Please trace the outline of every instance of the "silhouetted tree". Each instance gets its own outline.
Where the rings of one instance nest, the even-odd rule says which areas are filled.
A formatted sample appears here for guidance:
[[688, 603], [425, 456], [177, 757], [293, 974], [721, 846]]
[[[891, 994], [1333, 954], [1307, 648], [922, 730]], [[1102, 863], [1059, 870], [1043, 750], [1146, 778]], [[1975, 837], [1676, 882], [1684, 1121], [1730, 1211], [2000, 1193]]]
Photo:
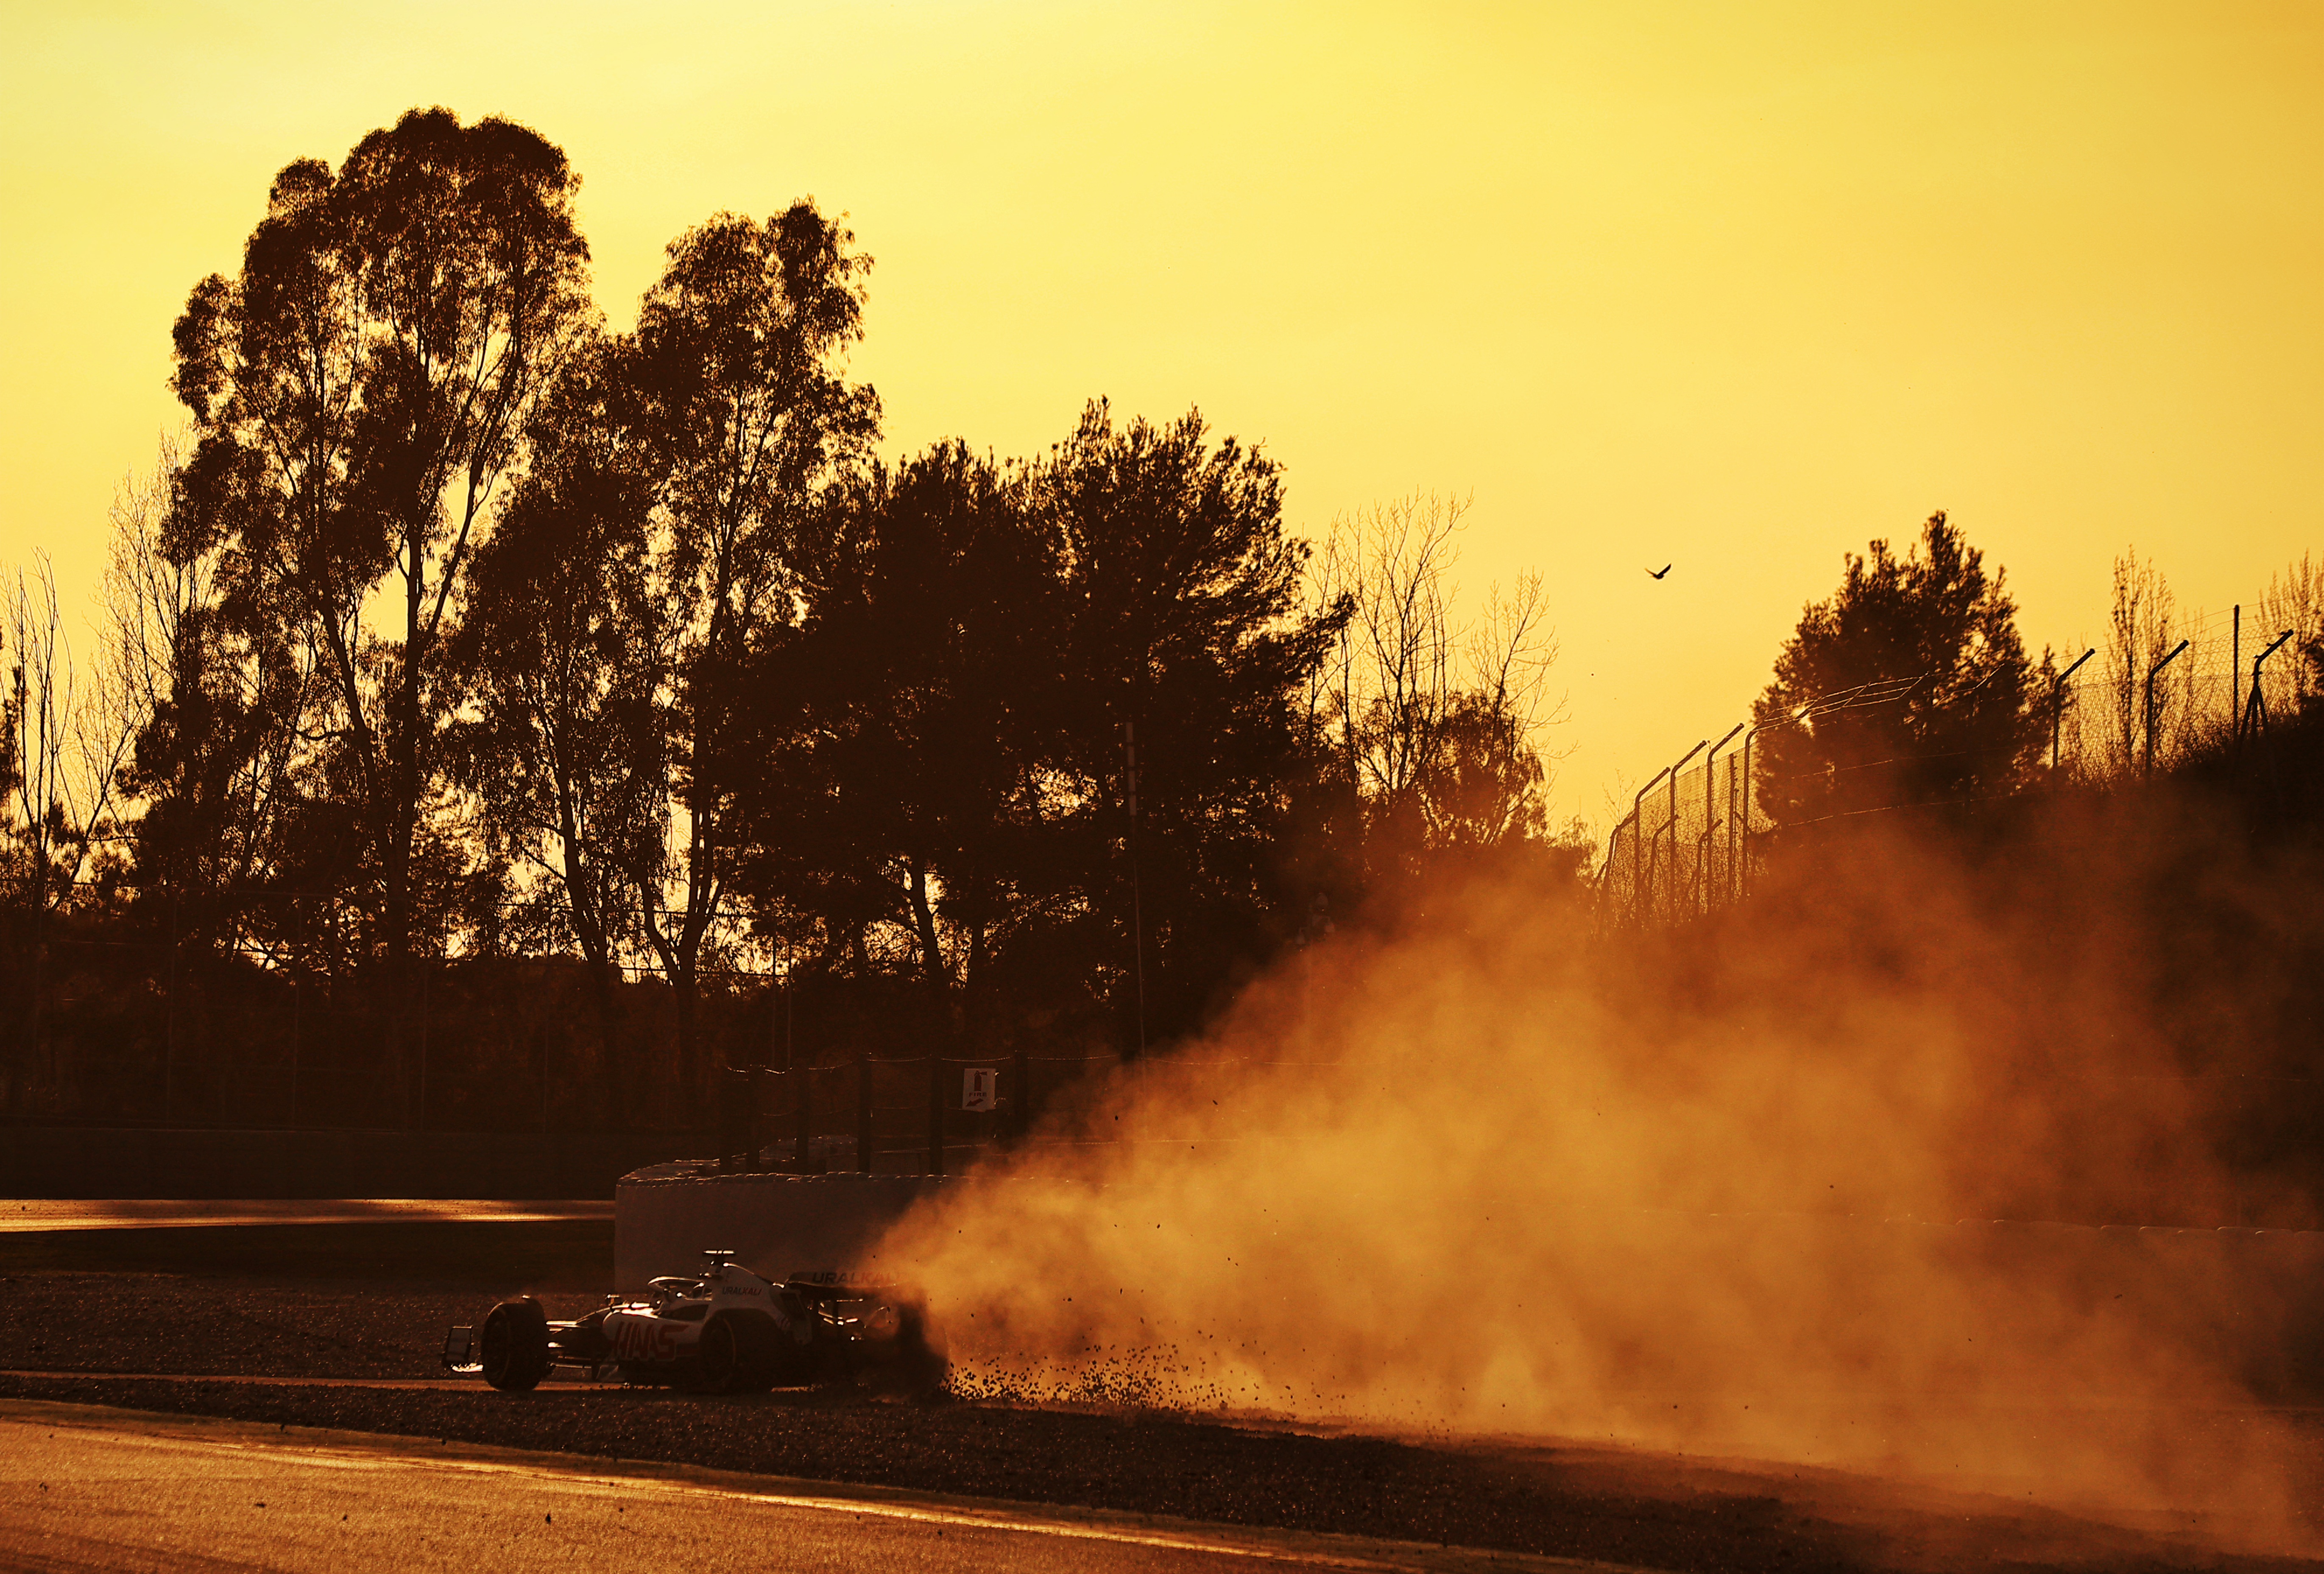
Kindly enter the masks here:
[[38, 554], [30, 576], [21, 567], [0, 597], [0, 646], [9, 649], [5, 704], [10, 736], [5, 750], [11, 800], [0, 805], [0, 829], [12, 833], [0, 845], [11, 861], [8, 899], [36, 919], [66, 905], [96, 852], [100, 837], [108, 833], [119, 795], [119, 772], [131, 750], [133, 722], [104, 682], [76, 662], [64, 631], [52, 564]]
[[[2107, 764], [2118, 774], [2138, 770], [2145, 758], [2147, 673], [2176, 645], [2175, 601], [2168, 582], [2151, 562], [2141, 562], [2133, 548], [2114, 561], [2104, 673], [2109, 703], [2107, 722]], [[2168, 748], [2169, 726], [2181, 710], [2168, 682], [2155, 685], [2153, 724], [2157, 748]]]
[[1538, 575], [1522, 576], [1509, 595], [1493, 587], [1478, 619], [1463, 623], [1452, 612], [1458, 588], [1451, 580], [1465, 502], [1416, 494], [1334, 521], [1325, 543], [1318, 594], [1342, 594], [1349, 608], [1334, 654], [1309, 689], [1309, 726], [1323, 737], [1334, 733], [1360, 805], [1364, 847], [1359, 861], [1370, 882], [1416, 874], [1439, 853], [1468, 858], [1512, 849], [1546, 834], [1545, 768], [1533, 742], [1542, 725], [1542, 688], [1556, 647], [1545, 624], [1544, 592]]
[[131, 723], [116, 692], [77, 666], [63, 630], [53, 570], [46, 556], [38, 553], [30, 578], [21, 566], [0, 598], [0, 646], [8, 655], [0, 713], [6, 723], [7, 741], [0, 746], [0, 930], [30, 957], [30, 981], [8, 991], [21, 1006], [21, 1063], [7, 1068], [6, 1098], [11, 1109], [19, 1107], [40, 1045], [47, 941], [56, 916], [72, 901], [85, 871], [118, 861], [103, 858], [118, 798], [118, 772], [130, 747]]
[[1213, 448], [1196, 415], [1159, 429], [1140, 419], [1120, 430], [1097, 402], [1069, 440], [1034, 465], [1001, 466], [946, 442], [894, 468], [860, 468], [834, 485], [798, 559], [802, 623], [761, 643], [749, 679], [748, 886], [762, 921], [813, 952], [824, 972], [908, 979], [931, 1010], [930, 1031], [990, 1044], [1019, 1031], [1081, 1033], [1109, 1013], [1126, 1038], [1134, 950], [1124, 723], [1138, 729], [1142, 776], [1137, 850], [1145, 909], [1152, 1032], [1165, 1037], [1191, 1026], [1237, 968], [1260, 960], [1283, 924], [1282, 847], [1295, 781], [1308, 769], [1300, 696], [1345, 613], [1310, 614], [1296, 596], [1306, 548], [1283, 536], [1277, 466], [1230, 440]]
[[[0, 805], [12, 802], [19, 792], [20, 776], [18, 733], [21, 707], [13, 665], [8, 667], [9, 680], [5, 687], [0, 687]], [[0, 627], [0, 662], [5, 662], [10, 649], [6, 630]]]
[[214, 275], [197, 287], [176, 329], [176, 391], [193, 413], [198, 446], [182, 476], [171, 535], [177, 561], [220, 549], [221, 619], [279, 670], [283, 649], [309, 646], [325, 683], [300, 699], [322, 702], [300, 723], [317, 747], [306, 768], [355, 867], [335, 870], [345, 887], [376, 882], [376, 943], [392, 962], [407, 954], [413, 936], [415, 849], [431, 838], [424, 823], [439, 778], [434, 741], [446, 707], [438, 670], [446, 611], [518, 454], [528, 414], [577, 327], [586, 319], [586, 250], [570, 207], [577, 182], [560, 151], [527, 129], [493, 117], [464, 128], [448, 110], [416, 110], [362, 139], [336, 174], [319, 160], [299, 160], [278, 175], [236, 279]]
[[[2246, 639], [2258, 640], [2247, 656], [2281, 631], [2292, 631], [2301, 659], [2262, 667], [2264, 701], [2271, 716], [2286, 717], [2313, 709], [2324, 695], [2324, 565], [2304, 551], [2300, 558], [2271, 575], [2266, 590], [2246, 626]], [[2248, 695], [2248, 668], [2236, 677], [2239, 696]]]
[[659, 894], [637, 890], [631, 871], [654, 864], [668, 827], [665, 751], [653, 691], [663, 639], [650, 586], [650, 531], [659, 481], [622, 358], [632, 351], [623, 340], [598, 340], [573, 356], [531, 423], [531, 464], [474, 564], [459, 624], [447, 653], [467, 704], [447, 738], [456, 776], [479, 805], [478, 826], [489, 847], [520, 870], [519, 888], [534, 888], [526, 873], [547, 875], [562, 898], [546, 931], [569, 934], [588, 965], [604, 1064], [621, 1067], [614, 990], [623, 946], [639, 934], [641, 906]]
[[1080, 880], [1059, 870], [1047, 771], [1056, 756], [1063, 608], [1056, 531], [1027, 505], [1027, 480], [946, 441], [892, 469], [875, 463], [833, 486], [802, 564], [801, 589], [809, 611], [795, 640], [767, 649], [751, 689], [760, 720], [753, 755], [766, 763], [747, 791], [758, 849], [752, 889], [767, 918], [780, 907], [812, 923], [794, 936], [821, 952], [825, 967], [871, 970], [880, 958], [905, 959], [932, 1007], [932, 1026], [946, 1035], [970, 1026], [986, 995], [988, 963]]
[[1102, 866], [1089, 869], [1088, 921], [1104, 930], [1112, 979], [1123, 980], [1132, 959], [1130, 868], [1121, 724], [1134, 723], [1139, 749], [1140, 815], [1135, 839], [1147, 934], [1149, 1024], [1167, 1035], [1192, 1026], [1234, 971], [1264, 957], [1286, 903], [1280, 855], [1292, 782], [1305, 766], [1302, 704], [1308, 677], [1323, 660], [1338, 631], [1337, 614], [1303, 609], [1298, 592], [1310, 549], [1283, 532], [1280, 467], [1230, 437], [1211, 447], [1198, 412], [1158, 428], [1139, 419], [1117, 431], [1103, 400], [1087, 406], [1075, 434], [1034, 468], [1034, 504], [1056, 521], [1064, 554], [1066, 700], [1058, 788], [1107, 852]]
[[1529, 744], [1523, 722], [1511, 705], [1488, 690], [1462, 693], [1435, 732], [1431, 759], [1421, 778], [1421, 806], [1430, 850], [1471, 857], [1508, 851], [1547, 837], [1547, 814], [1542, 793], [1546, 772], [1539, 755]]
[[673, 241], [664, 274], [645, 297], [628, 367], [658, 487], [645, 582], [652, 593], [654, 731], [667, 764], [666, 833], [627, 872], [639, 898], [638, 926], [675, 988], [681, 1070], [691, 1095], [700, 1097], [706, 1066], [693, 1029], [699, 975], [731, 875], [737, 835], [729, 822], [737, 786], [762, 767], [740, 749], [754, 650], [788, 639], [801, 612], [794, 557], [831, 467], [860, 459], [877, 433], [878, 400], [871, 388], [844, 382], [840, 361], [860, 333], [867, 258], [852, 249], [853, 235], [803, 200], [763, 224], [724, 214]]
[[1778, 655], [1773, 681], [1753, 707], [1758, 735], [1755, 770], [1758, 804], [1777, 823], [1793, 824], [1863, 810], [1991, 796], [2015, 787], [2043, 734], [2043, 718], [2034, 713], [2031, 672], [1999, 570], [1988, 579], [1980, 555], [1941, 511], [1928, 519], [1919, 542], [1901, 559], [1885, 540], [1873, 540], [1868, 556], [1849, 555], [1841, 587], [1831, 600], [1808, 603], [1796, 631]]
[[129, 842], [140, 901], [169, 904], [169, 926], [183, 944], [209, 948], [231, 935], [235, 925], [221, 893], [246, 888], [255, 874], [274, 869], [294, 813], [293, 769], [306, 746], [298, 731], [316, 677], [310, 645], [272, 616], [240, 616], [221, 599], [222, 545], [189, 545], [173, 534], [181, 452], [174, 440], [166, 442], [152, 476], [126, 485], [112, 511], [114, 536], [103, 588], [107, 672], [134, 749], [117, 774], [122, 791], [138, 804]]

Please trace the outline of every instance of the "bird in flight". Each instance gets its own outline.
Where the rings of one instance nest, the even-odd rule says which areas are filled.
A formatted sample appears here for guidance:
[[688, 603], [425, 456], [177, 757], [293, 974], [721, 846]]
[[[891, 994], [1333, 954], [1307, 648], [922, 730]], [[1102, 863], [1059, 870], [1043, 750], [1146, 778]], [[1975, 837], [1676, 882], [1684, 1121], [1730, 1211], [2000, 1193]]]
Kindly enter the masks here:
[[1661, 571], [1646, 570], [1650, 577], [1659, 581], [1666, 575], [1671, 570], [1673, 564], [1667, 563]]

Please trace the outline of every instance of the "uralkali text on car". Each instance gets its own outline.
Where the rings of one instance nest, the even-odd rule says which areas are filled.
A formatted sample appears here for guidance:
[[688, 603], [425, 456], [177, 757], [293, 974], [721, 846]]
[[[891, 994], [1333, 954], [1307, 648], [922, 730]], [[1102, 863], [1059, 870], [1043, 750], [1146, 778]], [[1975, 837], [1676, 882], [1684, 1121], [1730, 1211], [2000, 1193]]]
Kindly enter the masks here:
[[457, 1375], [481, 1374], [495, 1389], [531, 1390], [556, 1367], [576, 1369], [594, 1380], [613, 1375], [624, 1383], [667, 1385], [708, 1393], [761, 1393], [771, 1387], [872, 1382], [921, 1392], [941, 1387], [945, 1371], [918, 1296], [890, 1281], [835, 1273], [801, 1274], [776, 1284], [732, 1261], [733, 1253], [716, 1249], [701, 1278], [657, 1277], [641, 1301], [608, 1296], [606, 1304], [573, 1321], [552, 1321], [530, 1296], [498, 1303], [479, 1327], [452, 1327], [446, 1340], [443, 1364]]

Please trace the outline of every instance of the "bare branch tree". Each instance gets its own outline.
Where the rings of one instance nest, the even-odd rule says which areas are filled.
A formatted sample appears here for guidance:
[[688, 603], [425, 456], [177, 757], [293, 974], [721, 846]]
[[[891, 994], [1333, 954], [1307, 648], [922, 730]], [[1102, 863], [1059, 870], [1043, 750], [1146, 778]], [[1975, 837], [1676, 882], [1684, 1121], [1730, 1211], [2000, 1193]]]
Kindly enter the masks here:
[[[2257, 609], [2257, 622], [2247, 633], [2256, 637], [2255, 649], [2284, 631], [2293, 631], [2298, 658], [2318, 649], [2324, 639], [2324, 565], [2304, 552], [2300, 559], [2272, 576]], [[2263, 668], [2264, 698], [2270, 715], [2287, 718], [2312, 701], [2324, 687], [2324, 662], [2312, 658], [2274, 660]]]
[[112, 529], [108, 565], [98, 589], [104, 657], [97, 680], [109, 690], [106, 704], [132, 716], [132, 739], [171, 696], [174, 661], [189, 615], [212, 599], [216, 559], [202, 553], [175, 559], [164, 548], [163, 537], [171, 508], [173, 476], [184, 460], [183, 444], [176, 436], [165, 436], [152, 471], [124, 477], [108, 513]]
[[[2112, 599], [2106, 651], [2106, 678], [2112, 708], [2107, 765], [2115, 773], [2128, 773], [2140, 768], [2147, 723], [2145, 695], [2147, 674], [2175, 643], [2175, 601], [2168, 583], [2151, 563], [2140, 563], [2134, 547], [2114, 561]], [[2159, 738], [2173, 708], [2170, 686], [2156, 686], [2153, 723]]]
[[[1478, 618], [1463, 623], [1454, 612], [1460, 591], [1452, 575], [1468, 500], [1416, 493], [1335, 521], [1323, 547], [1313, 596], [1320, 606], [1348, 594], [1354, 609], [1335, 661], [1310, 684], [1311, 726], [1327, 714], [1335, 723], [1370, 824], [1411, 847], [1489, 844], [1540, 831], [1544, 816], [1539, 793], [1547, 775], [1534, 741], [1557, 717], [1545, 707], [1545, 681], [1557, 652], [1540, 575], [1526, 574], [1509, 589], [1489, 588]], [[1337, 680], [1337, 695], [1318, 686]]]

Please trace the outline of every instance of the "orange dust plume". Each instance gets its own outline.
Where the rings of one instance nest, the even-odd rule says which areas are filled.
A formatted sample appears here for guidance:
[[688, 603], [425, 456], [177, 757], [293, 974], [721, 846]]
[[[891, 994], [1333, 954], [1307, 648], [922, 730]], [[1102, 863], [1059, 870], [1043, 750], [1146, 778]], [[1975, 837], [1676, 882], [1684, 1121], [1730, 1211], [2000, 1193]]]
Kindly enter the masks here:
[[2150, 870], [2057, 845], [2056, 826], [2027, 841], [2051, 854], [1970, 856], [1919, 841], [1859, 839], [1842, 858], [1775, 875], [1747, 907], [1674, 933], [1594, 934], [1583, 902], [1486, 882], [1430, 892], [1425, 918], [1307, 948], [1249, 990], [1204, 1040], [1124, 1072], [1110, 1099], [902, 1222], [879, 1255], [919, 1275], [948, 1330], [962, 1393], [1256, 1413], [1432, 1432], [1544, 1436], [1868, 1468], [2123, 1511], [2195, 1505], [2270, 1546], [2303, 1544], [2281, 1432], [2255, 1409], [2319, 1266], [2304, 1230], [2232, 1229], [2236, 1209], [2298, 1207], [2289, 1190], [2260, 1200], [2216, 1157], [2218, 1111], [2180, 1070], [2153, 1009], [2153, 950], [2133, 900]]

